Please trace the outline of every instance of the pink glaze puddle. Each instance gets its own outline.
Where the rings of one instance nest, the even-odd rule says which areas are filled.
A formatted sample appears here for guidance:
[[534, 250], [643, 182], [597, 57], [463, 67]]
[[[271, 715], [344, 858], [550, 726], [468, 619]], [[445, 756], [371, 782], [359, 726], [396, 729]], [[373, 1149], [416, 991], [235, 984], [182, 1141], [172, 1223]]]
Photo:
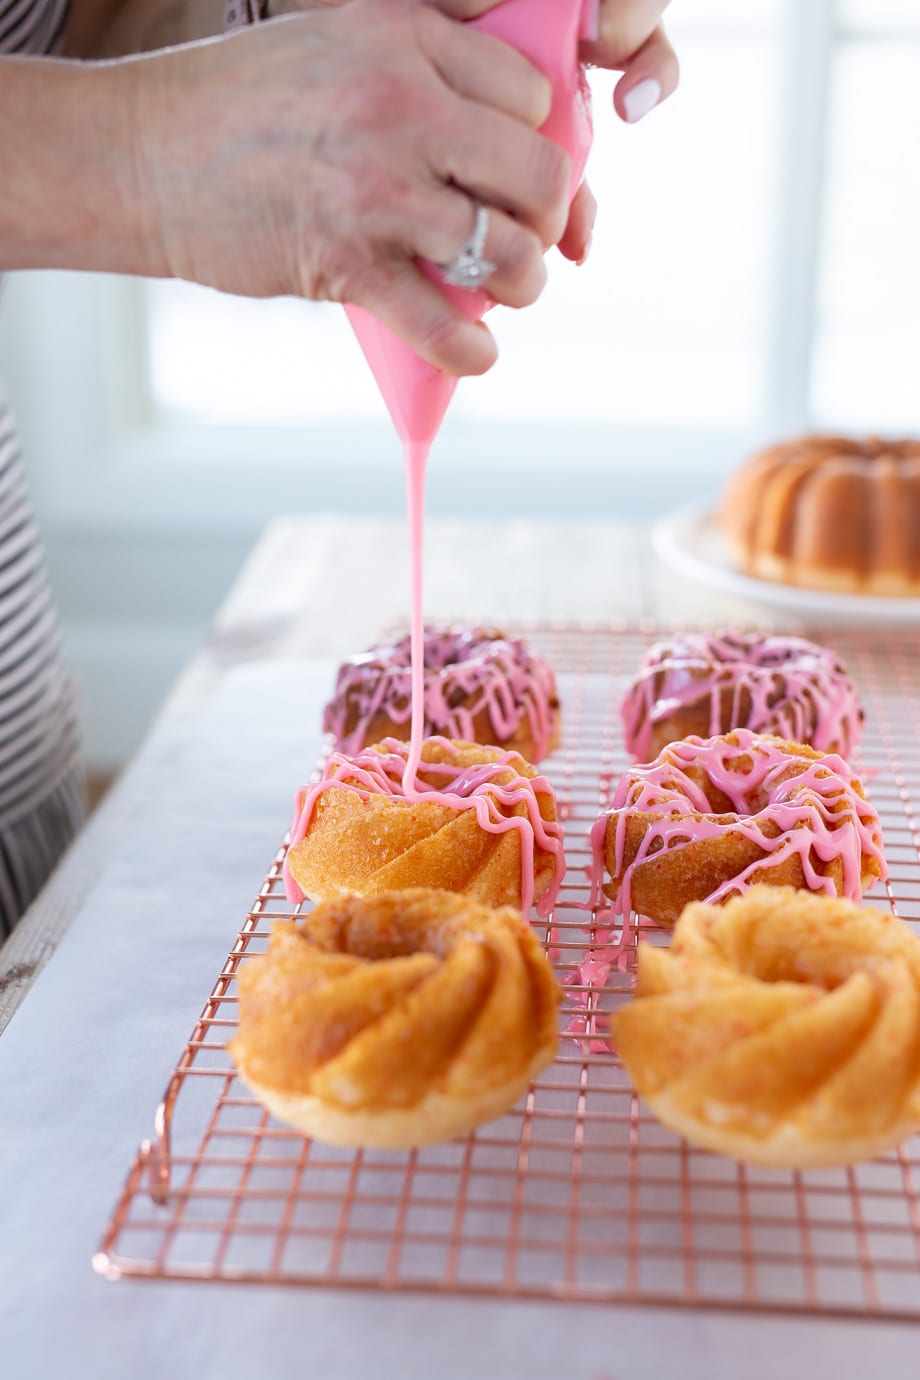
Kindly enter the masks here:
[[[744, 728], [807, 743], [822, 752], [837, 744], [847, 755], [859, 742], [863, 717], [857, 694], [845, 668], [832, 651], [800, 638], [723, 632], [710, 635], [688, 633], [649, 648], [638, 675], [620, 705], [627, 750], [639, 761], [648, 761], [654, 727], [681, 710], [709, 697], [711, 737], [735, 728]], [[731, 695], [728, 724], [722, 720], [722, 700], [727, 691]]]
[[[546, 777], [522, 777], [514, 769], [516, 754], [499, 752], [494, 761], [462, 767], [452, 762], [423, 763], [426, 775], [441, 780], [444, 790], [417, 778], [410, 798], [404, 785], [411, 756], [411, 746], [397, 740], [390, 739], [351, 758], [335, 752], [330, 756], [317, 783], [298, 792], [290, 834], [291, 848], [305, 838], [320, 798], [329, 789], [350, 790], [365, 800], [372, 795], [385, 795], [430, 803], [453, 809], [474, 809], [481, 829], [496, 836], [514, 830], [519, 834], [521, 855], [521, 909], [527, 915], [534, 901], [534, 875], [538, 849], [553, 859], [553, 878], [537, 905], [538, 915], [547, 916], [555, 905], [565, 872], [562, 828], [558, 821], [545, 820], [539, 811], [539, 794], [553, 795]], [[292, 904], [299, 904], [305, 896], [292, 874], [285, 856], [283, 875], [286, 896]], [[520, 816], [503, 813], [523, 804], [526, 812]], [[511, 767], [511, 780], [504, 783], [497, 779]], [[449, 748], [448, 739], [429, 740]]]

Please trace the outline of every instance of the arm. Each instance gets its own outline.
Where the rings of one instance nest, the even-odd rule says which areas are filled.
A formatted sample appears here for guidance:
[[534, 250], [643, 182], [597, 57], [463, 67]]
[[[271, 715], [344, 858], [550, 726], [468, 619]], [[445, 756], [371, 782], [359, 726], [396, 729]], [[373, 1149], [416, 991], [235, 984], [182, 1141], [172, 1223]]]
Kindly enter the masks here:
[[560, 239], [568, 204], [569, 161], [561, 150], [535, 132], [549, 112], [550, 86], [528, 62], [507, 45], [401, 0], [352, 0], [242, 31], [230, 37], [102, 64], [0, 57], [0, 155], [5, 191], [0, 201], [0, 268], [46, 267], [90, 269], [184, 278], [245, 296], [293, 295], [354, 303], [374, 313], [429, 361], [455, 374], [482, 373], [495, 361], [496, 349], [487, 329], [472, 322], [420, 272], [418, 258], [446, 263], [470, 235], [476, 200], [492, 207], [486, 255], [497, 266], [488, 286], [496, 301], [521, 307], [537, 299], [546, 279], [543, 250]]
[[144, 234], [137, 191], [128, 174], [133, 164], [129, 151], [133, 115], [122, 75], [115, 66], [97, 67], [33, 58], [0, 57], [0, 148], [3, 152], [4, 185], [0, 203], [0, 270], [37, 267], [64, 268], [155, 274], [167, 271], [167, 265], [157, 256], [152, 239]]

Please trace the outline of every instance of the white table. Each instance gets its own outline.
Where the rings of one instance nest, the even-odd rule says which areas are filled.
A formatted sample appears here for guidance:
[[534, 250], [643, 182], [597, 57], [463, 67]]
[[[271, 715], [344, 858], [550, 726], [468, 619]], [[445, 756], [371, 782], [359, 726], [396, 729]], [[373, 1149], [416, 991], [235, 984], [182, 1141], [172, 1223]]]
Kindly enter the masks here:
[[[128, 1282], [110, 1285], [92, 1275], [89, 1260], [137, 1144], [150, 1130], [152, 1111], [287, 820], [291, 790], [319, 750], [319, 713], [337, 655], [360, 647], [382, 623], [406, 611], [407, 570], [400, 525], [289, 519], [268, 531], [221, 612], [209, 642], [179, 683], [143, 750], [101, 809], [0, 960], [0, 1021], [33, 978], [14, 971], [48, 965], [0, 1040], [0, 1373], [14, 1380], [67, 1377], [313, 1377], [406, 1380], [502, 1377], [640, 1380], [644, 1377], [769, 1380], [810, 1375], [913, 1377], [920, 1334], [911, 1327], [565, 1305], [513, 1303]], [[644, 535], [608, 525], [586, 527], [430, 524], [427, 607], [432, 614], [469, 613], [481, 618], [659, 618], [685, 623], [757, 618], [759, 611], [674, 586], [655, 566]]]

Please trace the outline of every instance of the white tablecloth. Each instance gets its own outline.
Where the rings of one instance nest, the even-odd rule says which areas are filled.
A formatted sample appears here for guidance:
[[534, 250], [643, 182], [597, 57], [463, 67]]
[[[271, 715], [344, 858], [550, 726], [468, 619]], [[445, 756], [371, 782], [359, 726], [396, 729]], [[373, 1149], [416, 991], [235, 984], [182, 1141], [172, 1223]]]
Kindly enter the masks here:
[[320, 706], [329, 684], [332, 666], [292, 662], [234, 670], [185, 735], [149, 745], [144, 780], [148, 789], [71, 928], [0, 1042], [0, 1375], [11, 1380], [265, 1380], [298, 1376], [327, 1380], [525, 1380], [795, 1380], [832, 1374], [839, 1380], [915, 1380], [920, 1331], [904, 1326], [540, 1303], [512, 1302], [127, 1281], [111, 1285], [93, 1275], [89, 1261], [139, 1141], [150, 1133], [153, 1110], [287, 822], [292, 789], [315, 759]]

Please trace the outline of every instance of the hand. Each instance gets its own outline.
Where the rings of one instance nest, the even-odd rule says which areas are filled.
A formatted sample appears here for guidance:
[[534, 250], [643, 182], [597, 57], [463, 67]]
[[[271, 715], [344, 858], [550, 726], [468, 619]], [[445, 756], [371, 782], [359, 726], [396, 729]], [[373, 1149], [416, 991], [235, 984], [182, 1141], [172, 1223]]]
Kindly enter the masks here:
[[674, 92], [678, 84], [679, 72], [677, 57], [666, 36], [660, 20], [670, 0], [601, 0], [599, 30], [596, 41], [583, 45], [582, 57], [586, 62], [612, 70], [620, 70], [623, 74], [614, 91], [614, 107], [619, 117], [628, 123], [635, 123]]
[[548, 114], [551, 94], [548, 81], [508, 45], [450, 21], [433, 8], [408, 6], [398, 0], [346, 0], [342, 3], [246, 29], [221, 42], [171, 50], [122, 66], [124, 79], [135, 83], [134, 189], [166, 273], [243, 295], [288, 295], [355, 303], [373, 312], [426, 359], [454, 374], [481, 374], [495, 361], [496, 349], [486, 326], [469, 322], [415, 266], [417, 256], [441, 263], [452, 259], [473, 230], [475, 198], [493, 207], [485, 253], [497, 265], [488, 289], [498, 302], [521, 307], [535, 301], [545, 282], [544, 249], [559, 240], [567, 220], [569, 165], [565, 152], [535, 132]]
[[[601, 0], [598, 35], [594, 42], [583, 44], [582, 55], [585, 62], [624, 73], [614, 89], [614, 107], [620, 118], [634, 124], [674, 92], [678, 84], [679, 70], [677, 57], [666, 36], [660, 19], [670, 0]], [[583, 183], [572, 205], [568, 224], [559, 248], [566, 257], [580, 265], [589, 254], [598, 204], [587, 183]]]
[[[600, 0], [598, 35], [594, 41], [584, 44], [581, 54], [584, 62], [623, 73], [614, 90], [614, 108], [622, 120], [634, 124], [674, 92], [678, 84], [679, 72], [677, 57], [666, 36], [660, 20], [670, 0]], [[564, 256], [579, 264], [584, 262], [589, 252], [598, 206], [589, 186], [585, 181], [576, 194], [559, 247]], [[473, 19], [495, 7], [502, 0], [423, 0], [458, 21]], [[344, 0], [271, 0], [271, 15], [336, 6]]]

